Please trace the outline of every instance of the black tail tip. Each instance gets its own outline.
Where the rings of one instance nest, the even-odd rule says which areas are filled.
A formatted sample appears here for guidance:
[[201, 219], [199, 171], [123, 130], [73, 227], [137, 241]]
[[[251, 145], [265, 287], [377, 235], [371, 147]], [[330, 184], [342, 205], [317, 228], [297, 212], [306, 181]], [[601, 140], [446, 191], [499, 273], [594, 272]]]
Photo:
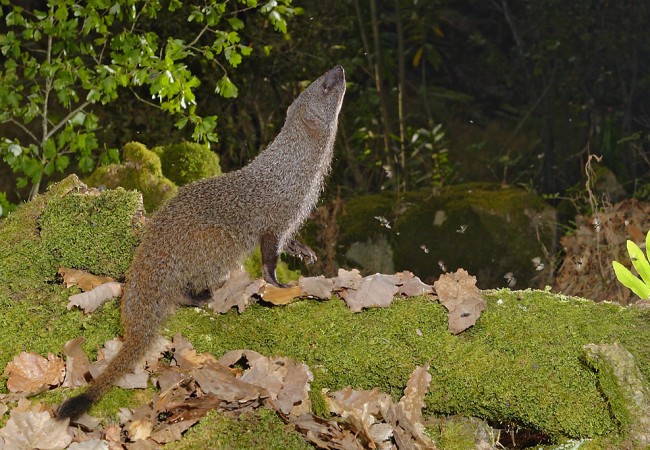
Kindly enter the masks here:
[[56, 417], [61, 420], [65, 418], [76, 419], [90, 408], [93, 402], [93, 400], [88, 394], [84, 393], [69, 399], [63, 402], [57, 411]]

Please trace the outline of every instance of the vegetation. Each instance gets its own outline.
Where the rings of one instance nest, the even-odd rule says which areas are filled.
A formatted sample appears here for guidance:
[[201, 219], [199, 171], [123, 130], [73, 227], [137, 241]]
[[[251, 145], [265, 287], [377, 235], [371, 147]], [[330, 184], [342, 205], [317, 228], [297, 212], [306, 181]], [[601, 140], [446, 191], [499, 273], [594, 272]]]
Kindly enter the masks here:
[[[641, 249], [632, 240], [627, 240], [627, 247], [630, 258], [634, 267], [641, 278], [637, 277], [619, 262], [613, 261], [613, 267], [619, 281], [634, 292], [638, 296], [643, 299], [648, 299], [650, 296], [650, 263]], [[646, 249], [650, 249], [650, 231], [646, 236]]]
[[[233, 4], [217, 0], [185, 6], [178, 0], [164, 3], [147, 0], [124, 0], [116, 2], [63, 0], [51, 1], [37, 8], [3, 1], [2, 17], [7, 29], [0, 36], [0, 49], [4, 62], [0, 77], [0, 122], [13, 128], [0, 143], [0, 155], [17, 176], [17, 188], [30, 187], [29, 199], [39, 192], [43, 178], [66, 170], [73, 160], [77, 171], [90, 172], [98, 161], [105, 163], [118, 160], [116, 151], [101, 145], [98, 135], [120, 128], [100, 120], [103, 107], [127, 94], [176, 117], [176, 128], [193, 125], [192, 136], [197, 141], [215, 141], [216, 116], [198, 112], [195, 91], [201, 81], [187, 65], [194, 57], [216, 65], [220, 73], [212, 87], [217, 94], [227, 98], [237, 97], [237, 88], [228, 76], [252, 50], [251, 46], [241, 42], [240, 32], [246, 23], [241, 19], [250, 9], [259, 10], [279, 31], [286, 32], [285, 18], [297, 12], [288, 6], [290, 0], [260, 4], [255, 0], [242, 0]], [[191, 26], [186, 26], [183, 39], [151, 27], [162, 11], [183, 17]]]

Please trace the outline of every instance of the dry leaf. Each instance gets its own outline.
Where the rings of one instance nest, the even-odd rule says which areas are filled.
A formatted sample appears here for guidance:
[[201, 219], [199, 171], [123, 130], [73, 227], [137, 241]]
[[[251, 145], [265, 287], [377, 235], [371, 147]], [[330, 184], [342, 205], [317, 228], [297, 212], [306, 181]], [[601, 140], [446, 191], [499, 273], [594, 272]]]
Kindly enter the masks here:
[[57, 386], [63, 382], [65, 366], [64, 361], [50, 353], [47, 359], [39, 355], [32, 353], [23, 352], [7, 364], [3, 375], [8, 377], [7, 383], [7, 387], [10, 392], [21, 392], [33, 394], [42, 392], [52, 386]]
[[305, 295], [322, 299], [329, 299], [332, 295], [332, 291], [334, 287], [334, 281], [321, 275], [316, 277], [299, 277], [298, 285], [304, 294]]
[[254, 351], [242, 350], [234, 350], [227, 353], [219, 359], [219, 364], [228, 367], [233, 365], [245, 358], [249, 366], [239, 378], [245, 382], [262, 389], [267, 392], [275, 409], [286, 415], [298, 416], [310, 411], [311, 407], [309, 396], [310, 388], [309, 384], [313, 379], [313, 375], [306, 364], [298, 363], [287, 357], [266, 357]]
[[400, 448], [404, 447], [424, 450], [435, 448], [435, 446], [429, 437], [425, 433], [422, 416], [422, 408], [425, 406], [424, 399], [429, 387], [431, 380], [431, 376], [429, 372], [429, 365], [422, 367], [416, 367], [409, 380], [406, 387], [404, 396], [400, 399], [399, 403], [384, 411], [384, 417], [393, 424], [396, 438], [401, 443]]
[[39, 449], [41, 450], [60, 449], [67, 447], [71, 443], [72, 437], [67, 433], [68, 421], [60, 421], [52, 417], [50, 413], [46, 412], [20, 412], [12, 411], [9, 419], [4, 428], [0, 429], [0, 437], [4, 439], [4, 449], [26, 450]]
[[389, 395], [381, 392], [377, 389], [369, 390], [353, 390], [350, 386], [326, 396], [329, 405], [330, 411], [344, 418], [350, 425], [353, 431], [360, 433], [365, 440], [368, 447], [375, 448], [383, 442], [391, 438], [392, 434], [392, 427], [388, 424], [382, 423], [381, 412], [383, 405], [392, 405], [392, 401]]
[[199, 418], [191, 420], [185, 420], [173, 423], [167, 423], [154, 431], [151, 435], [152, 440], [159, 444], [165, 444], [179, 440], [182, 438], [182, 433], [198, 422]]
[[398, 292], [401, 294], [409, 297], [428, 294], [433, 294], [433, 287], [422, 282], [419, 277], [415, 276], [412, 272], [408, 271], [395, 273], [399, 280], [399, 288]]
[[306, 440], [313, 444], [318, 448], [326, 449], [345, 450], [364, 450], [365, 448], [350, 431], [341, 428], [338, 423], [332, 420], [326, 420], [311, 414], [305, 414], [291, 421], [297, 430], [303, 434]]
[[70, 310], [73, 306], [77, 306], [83, 309], [84, 313], [88, 314], [94, 311], [98, 308], [105, 302], [115, 297], [120, 297], [122, 294], [122, 284], [118, 282], [112, 281], [100, 285], [90, 291], [79, 294], [71, 295], [69, 298], [69, 302], [66, 309]]
[[231, 272], [230, 276], [220, 288], [211, 293], [212, 297], [208, 305], [212, 309], [219, 313], [224, 313], [236, 306], [240, 314], [248, 307], [250, 299], [253, 295], [257, 294], [264, 280], [259, 280], [252, 281], [246, 271], [243, 269]]
[[85, 271], [70, 268], [60, 267], [57, 272], [63, 277], [63, 280], [66, 287], [77, 286], [83, 291], [90, 291], [102, 284], [109, 282], [115, 281], [112, 277], [97, 276]]
[[355, 269], [348, 271], [339, 267], [338, 272], [338, 276], [332, 279], [334, 285], [333, 290], [348, 289], [357, 289], [363, 277], [360, 274], [359, 270]]
[[300, 287], [296, 286], [284, 288], [277, 287], [267, 284], [262, 289], [260, 295], [264, 301], [277, 305], [285, 305], [290, 303], [304, 295]]
[[206, 393], [210, 393], [227, 402], [247, 403], [258, 400], [267, 396], [264, 390], [251, 384], [234, 377], [231, 371], [219, 364], [212, 364], [192, 371], [192, 376], [200, 386], [202, 391]]
[[393, 448], [393, 440], [398, 449], [428, 450], [435, 449], [435, 445], [425, 433], [422, 421], [422, 409], [424, 405], [424, 396], [428, 390], [431, 379], [427, 366], [416, 368], [410, 378], [402, 398], [399, 403], [395, 404], [389, 395], [374, 389], [370, 391], [357, 391], [349, 387], [331, 394], [324, 392], [329, 405], [330, 411], [342, 417], [355, 435], [362, 437], [366, 448]]
[[124, 428], [132, 441], [147, 439], [150, 437], [153, 430], [153, 422], [156, 415], [151, 404], [145, 404], [135, 409], [126, 423], [125, 423]]
[[82, 343], [86, 340], [82, 335], [69, 341], [64, 345], [64, 352], [66, 356], [66, 365], [65, 378], [63, 382], [63, 386], [68, 387], [77, 387], [86, 384], [85, 375], [89, 370], [90, 362], [87, 356], [81, 347]]
[[346, 289], [341, 291], [340, 295], [345, 301], [350, 309], [354, 312], [360, 312], [362, 308], [379, 307], [387, 307], [391, 304], [398, 289], [396, 285], [399, 281], [398, 277], [394, 275], [375, 274], [364, 278], [359, 282], [357, 289]]
[[454, 273], [442, 274], [438, 280], [433, 284], [441, 303], [449, 310], [448, 328], [453, 334], [457, 334], [474, 325], [483, 310], [487, 305], [476, 285], [476, 277], [469, 275], [464, 269], [460, 269]]
[[108, 450], [109, 448], [108, 444], [106, 441], [99, 439], [93, 439], [82, 442], [74, 442], [66, 449], [71, 450]]

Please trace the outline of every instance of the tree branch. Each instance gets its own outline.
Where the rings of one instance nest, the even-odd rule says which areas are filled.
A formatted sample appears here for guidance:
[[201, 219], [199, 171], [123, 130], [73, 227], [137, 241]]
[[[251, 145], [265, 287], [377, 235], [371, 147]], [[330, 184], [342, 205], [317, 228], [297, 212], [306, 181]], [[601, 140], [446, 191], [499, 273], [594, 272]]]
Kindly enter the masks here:
[[37, 144], [40, 142], [36, 135], [34, 134], [26, 127], [21, 123], [13, 118], [11, 118], [1, 123], [5, 123], [10, 122], [16, 125], [17, 126], [24, 132]]
[[70, 112], [61, 120], [44, 136], [43, 143], [58, 131], [62, 127], [64, 126], [66, 122], [79, 112], [83, 110], [86, 107], [92, 103], [90, 101], [86, 101]]

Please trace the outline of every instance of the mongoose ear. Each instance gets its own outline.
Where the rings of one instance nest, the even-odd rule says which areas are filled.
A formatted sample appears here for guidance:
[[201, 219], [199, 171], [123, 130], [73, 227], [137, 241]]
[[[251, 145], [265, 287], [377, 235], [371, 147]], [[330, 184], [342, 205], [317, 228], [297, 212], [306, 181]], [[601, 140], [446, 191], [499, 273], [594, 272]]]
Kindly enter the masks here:
[[305, 109], [307, 110], [302, 110], [301, 117], [302, 120], [307, 127], [309, 129], [313, 131], [321, 130], [323, 127], [324, 129], [321, 119], [309, 109]]

